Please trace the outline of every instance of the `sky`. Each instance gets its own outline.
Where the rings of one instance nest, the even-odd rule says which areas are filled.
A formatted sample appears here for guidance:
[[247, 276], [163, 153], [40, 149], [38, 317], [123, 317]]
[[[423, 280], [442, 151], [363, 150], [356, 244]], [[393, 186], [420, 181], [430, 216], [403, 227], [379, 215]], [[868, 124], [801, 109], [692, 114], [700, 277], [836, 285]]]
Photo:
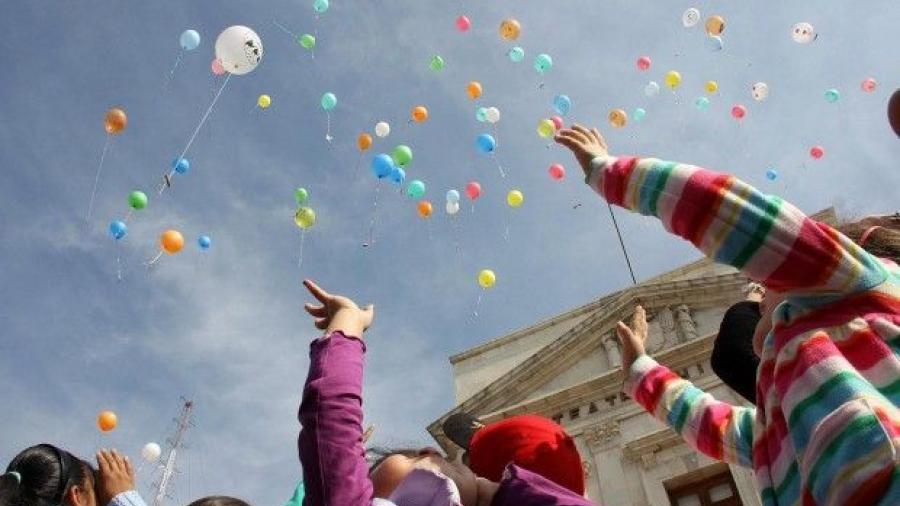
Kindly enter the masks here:
[[[572, 156], [537, 136], [537, 121], [550, 115], [553, 96], [565, 92], [574, 102], [567, 119], [601, 127], [613, 153], [657, 156], [731, 172], [812, 212], [833, 205], [845, 219], [898, 210], [900, 144], [885, 120], [887, 98], [900, 84], [896, 59], [900, 7], [892, 0], [874, 0], [859, 5], [833, 0], [757, 3], [739, 2], [521, 1], [337, 0], [316, 20], [310, 0], [182, 2], [3, 0], [0, 92], [0, 367], [3, 407], [0, 411], [0, 463], [32, 444], [51, 441], [85, 457], [101, 446], [119, 448], [137, 459], [145, 442], [164, 442], [183, 395], [195, 401], [195, 417], [169, 504], [185, 504], [206, 494], [232, 494], [260, 505], [284, 503], [299, 477], [296, 411], [308, 365], [308, 342], [318, 335], [300, 306], [309, 299], [299, 282], [306, 277], [377, 308], [376, 324], [369, 334], [364, 408], [377, 445], [432, 445], [424, 427], [454, 405], [450, 355], [630, 285], [605, 204], [589, 191]], [[209, 73], [216, 34], [235, 23], [256, 29], [264, 44], [264, 58], [255, 72], [231, 78], [188, 152], [192, 169], [160, 197], [155, 191], [173, 159], [181, 152], [223, 81]], [[699, 258], [690, 245], [667, 235], [655, 221], [616, 211], [639, 281]], [[375, 215], [375, 245], [365, 249], [377, 186], [369, 167], [371, 157], [403, 143], [415, 153], [407, 178], [424, 180], [436, 213], [427, 221], [417, 217], [415, 202], [382, 181]], [[684, 29], [680, 14], [690, 6], [725, 17], [724, 50], [711, 52], [702, 28]], [[129, 127], [110, 140], [91, 219], [85, 217], [104, 141], [103, 114], [112, 105], [126, 109]], [[498, 107], [496, 157], [509, 175], [502, 180], [492, 159], [476, 151], [474, 138], [492, 127], [475, 119], [476, 106]], [[305, 236], [302, 267], [298, 265], [301, 236], [292, 220], [296, 187], [307, 187], [319, 221]], [[444, 193], [471, 180], [482, 183], [483, 197], [450, 220], [444, 211]], [[107, 233], [108, 222], [126, 216], [128, 191], [141, 188], [151, 197], [148, 208], [129, 217], [129, 236], [117, 243]], [[508, 16], [520, 20], [525, 62], [511, 63], [497, 27]], [[171, 227], [185, 234], [185, 249], [148, 269], [144, 264], [158, 252], [158, 234]], [[355, 137], [383, 119], [392, 125], [392, 133], [360, 157]], [[684, 77], [680, 88], [647, 98], [644, 87], [674, 68]], [[646, 119], [615, 130], [605, 122], [610, 109], [646, 109]], [[168, 85], [166, 79], [179, 54], [178, 36], [185, 28], [199, 31], [201, 47], [184, 54]], [[792, 24], [812, 22], [820, 36], [813, 44], [799, 45], [789, 37]], [[497, 286], [483, 294], [476, 318], [477, 272], [487, 267], [497, 272]], [[102, 436], [95, 427], [96, 414], [106, 408], [119, 414], [119, 428]], [[325, 141], [326, 116], [318, 101], [329, 90], [339, 98], [330, 120], [333, 143]], [[295, 33], [317, 33], [314, 58], [272, 21]], [[693, 107], [710, 78], [721, 86], [706, 112]], [[531, 66], [538, 52], [553, 56], [554, 67], [542, 77]], [[427, 105], [431, 117], [423, 124], [407, 124], [414, 105]], [[485, 93], [476, 105], [464, 93], [469, 80], [481, 81]], [[515, 187], [525, 194], [524, 206], [510, 210], [504, 195]], [[762, 103], [751, 99], [750, 86], [766, 81], [771, 95]], [[564, 181], [551, 181], [546, 169], [557, 161], [568, 169]], [[471, 18], [472, 30], [460, 34], [453, 23], [460, 13]], [[871, 75], [880, 83], [874, 93], [862, 93], [859, 82]], [[138, 473], [142, 492], [154, 479], [152, 465]], [[209, 234], [214, 245], [204, 253], [195, 246], [199, 234]], [[641, 54], [652, 58], [651, 70], [640, 73], [634, 63]], [[749, 111], [740, 123], [728, 113], [737, 102]], [[261, 92], [274, 100], [267, 111], [253, 107]], [[447, 63], [439, 74], [427, 66], [436, 53]], [[821, 161], [808, 157], [811, 145], [825, 147]], [[832, 87], [842, 94], [835, 104], [822, 97]], [[770, 167], [780, 174], [774, 183], [764, 176]]]

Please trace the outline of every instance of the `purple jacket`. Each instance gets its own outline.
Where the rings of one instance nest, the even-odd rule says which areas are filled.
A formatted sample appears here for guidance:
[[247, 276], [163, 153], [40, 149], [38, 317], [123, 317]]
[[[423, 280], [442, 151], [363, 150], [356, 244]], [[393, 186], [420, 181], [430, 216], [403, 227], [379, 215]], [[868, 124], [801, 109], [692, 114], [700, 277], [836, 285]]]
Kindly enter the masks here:
[[[299, 455], [302, 464], [306, 491], [304, 506], [369, 506], [373, 504], [373, 487], [368, 477], [368, 466], [362, 441], [362, 391], [364, 344], [361, 340], [336, 332], [328, 336], [314, 340], [311, 345], [311, 363], [299, 411], [299, 419], [302, 426], [298, 441]], [[593, 506], [591, 502], [529, 471], [510, 465], [492, 502], [492, 506]]]

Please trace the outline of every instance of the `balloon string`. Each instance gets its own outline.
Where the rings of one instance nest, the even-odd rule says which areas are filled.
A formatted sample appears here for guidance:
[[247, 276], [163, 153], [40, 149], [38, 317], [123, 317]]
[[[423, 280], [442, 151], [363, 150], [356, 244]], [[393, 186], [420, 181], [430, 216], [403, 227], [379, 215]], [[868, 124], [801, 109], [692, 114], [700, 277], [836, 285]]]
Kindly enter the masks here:
[[506, 173], [502, 167], [498, 157], [492, 151], [491, 155], [496, 164], [497, 167], [501, 177], [505, 179], [507, 177]]
[[130, 219], [132, 216], [133, 212], [133, 208], [129, 208], [128, 212], [127, 212], [125, 218], [124, 216], [123, 222], [127, 224]]
[[452, 216], [450, 218], [451, 223], [451, 227], [453, 231], [453, 236], [454, 246], [456, 254], [457, 265], [461, 270], [462, 266], [461, 250], [459, 236], [459, 229], [456, 217]]
[[174, 74], [179, 66], [183, 56], [184, 52], [182, 49], [177, 56], [175, 62], [173, 66], [169, 72], [164, 82], [163, 89], [165, 91], [167, 90], [170, 83], [174, 76]]
[[122, 248], [118, 240], [116, 243], [116, 252], [117, 256], [116, 260], [117, 266], [117, 280], [121, 282], [124, 278], [121, 258]]
[[163, 254], [163, 250], [161, 250], [149, 261], [145, 264], [149, 267], [153, 266], [160, 259]]
[[355, 174], [355, 172], [357, 172], [360, 166], [363, 157], [363, 153], [361, 150], [357, 161], [352, 172]]
[[293, 39], [297, 38], [295, 34], [291, 31], [278, 22], [278, 21], [273, 19], [272, 22], [273, 24], [284, 32], [288, 35]]
[[109, 133], [106, 137], [98, 166], [92, 191], [90, 198], [88, 212], [84, 221], [89, 222], [92, 215], [92, 211], [100, 177], [101, 172], [110, 143], [110, 137]]
[[631, 278], [634, 284], [636, 284], [636, 279], [634, 273], [623, 239], [612, 208], [611, 204], [607, 203], [608, 207], [617, 235]]
[[375, 242], [375, 226], [377, 214], [377, 208], [378, 198], [380, 190], [380, 185], [376, 181], [376, 190], [375, 195], [373, 201], [373, 209], [371, 218], [370, 222], [368, 243], [367, 241], [363, 246], [367, 246], [371, 245], [374, 246]]
[[331, 125], [330, 112], [326, 110], [326, 125], [327, 123], [326, 132], [326, 141], [330, 142], [334, 139], [331, 135]]
[[478, 311], [483, 298], [484, 290], [480, 291], [476, 301], [475, 307], [473, 311], [473, 317], [478, 318], [479, 314]]
[[305, 238], [305, 229], [301, 229], [301, 238], [299, 251], [298, 262], [298, 269], [302, 267], [303, 259], [303, 254]]

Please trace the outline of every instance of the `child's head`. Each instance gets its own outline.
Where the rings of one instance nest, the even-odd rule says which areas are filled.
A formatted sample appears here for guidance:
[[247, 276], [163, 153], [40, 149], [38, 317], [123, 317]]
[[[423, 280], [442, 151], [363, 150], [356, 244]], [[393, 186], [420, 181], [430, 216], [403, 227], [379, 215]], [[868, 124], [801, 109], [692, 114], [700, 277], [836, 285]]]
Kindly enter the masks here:
[[428, 447], [416, 450], [409, 449], [386, 451], [375, 451], [382, 456], [371, 466], [369, 476], [374, 488], [375, 497], [388, 499], [394, 491], [413, 470], [422, 469], [438, 472], [450, 479], [455, 483], [459, 491], [462, 504], [466, 506], [473, 506], [477, 503], [478, 492], [477, 479], [474, 473], [467, 467], [461, 463], [448, 461], [443, 455], [434, 448]]
[[41, 444], [22, 450], [8, 465], [5, 472], [0, 478], [0, 506], [98, 506], [94, 489], [94, 470], [90, 464], [57, 447], [47, 444]]
[[191, 503], [189, 506], [250, 506], [249, 504], [239, 499], [225, 496], [212, 496], [200, 499]]

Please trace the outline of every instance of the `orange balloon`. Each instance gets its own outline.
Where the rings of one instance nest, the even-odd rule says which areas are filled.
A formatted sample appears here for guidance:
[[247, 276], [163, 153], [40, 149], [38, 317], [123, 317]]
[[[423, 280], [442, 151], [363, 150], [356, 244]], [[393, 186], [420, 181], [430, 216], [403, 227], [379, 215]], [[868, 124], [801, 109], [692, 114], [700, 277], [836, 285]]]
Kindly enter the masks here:
[[724, 31], [725, 27], [725, 20], [721, 16], [717, 15], [713, 15], [708, 18], [705, 24], [706, 32], [711, 36], [716, 35], [720, 35]]
[[121, 133], [127, 127], [127, 116], [123, 109], [117, 108], [110, 108], [106, 113], [104, 120], [104, 126], [107, 133], [113, 135]]
[[115, 429], [117, 425], [117, 416], [114, 412], [110, 411], [103, 411], [98, 415], [97, 424], [100, 431], [105, 432], [109, 432]]
[[423, 200], [418, 203], [417, 208], [419, 214], [422, 218], [426, 218], [430, 217], [433, 211], [432, 205], [429, 201]]
[[516, 39], [520, 36], [521, 27], [518, 21], [514, 19], [506, 19], [501, 23], [500, 28], [500, 33], [501, 37], [505, 40], [511, 41]]
[[417, 106], [412, 109], [411, 114], [412, 119], [416, 122], [420, 123], [426, 121], [428, 118], [428, 112], [426, 107], [422, 106]]
[[167, 253], [171, 255], [179, 252], [183, 247], [184, 243], [184, 239], [181, 233], [175, 230], [166, 230], [160, 237], [161, 248]]
[[357, 141], [359, 150], [361, 151], [365, 151], [371, 147], [373, 140], [371, 136], [367, 133], [361, 133], [359, 136]]
[[483, 91], [482, 86], [479, 82], [475, 81], [471, 81], [467, 86], [467, 93], [469, 97], [473, 100], [477, 99], [481, 96]]

